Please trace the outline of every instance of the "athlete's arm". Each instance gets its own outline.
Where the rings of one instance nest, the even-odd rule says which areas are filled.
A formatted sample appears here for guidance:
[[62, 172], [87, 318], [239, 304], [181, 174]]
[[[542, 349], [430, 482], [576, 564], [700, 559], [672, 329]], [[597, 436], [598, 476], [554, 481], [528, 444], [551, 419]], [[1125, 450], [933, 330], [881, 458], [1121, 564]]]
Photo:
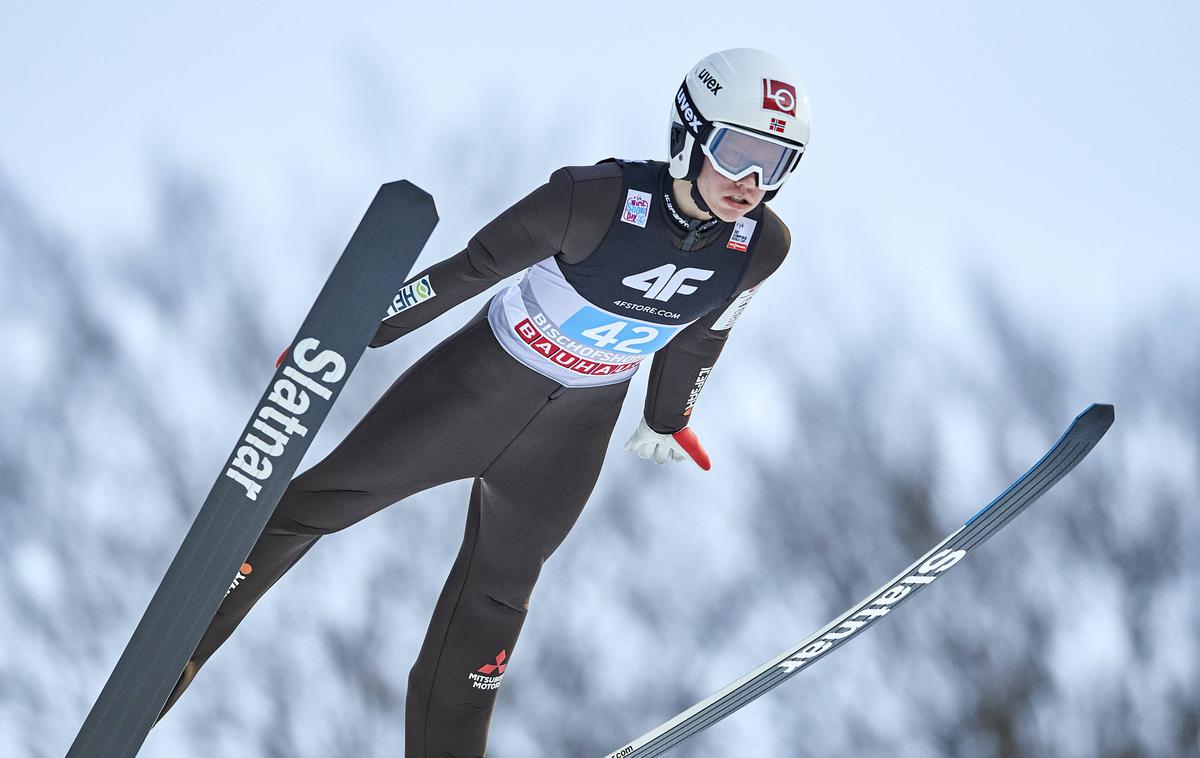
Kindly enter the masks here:
[[385, 345], [421, 326], [505, 278], [556, 254], [574, 263], [595, 249], [602, 229], [592, 220], [601, 218], [606, 222], [616, 210], [620, 186], [619, 168], [567, 167], [555, 171], [547, 182], [498, 216], [475, 235], [464, 250], [412, 277], [401, 290], [370, 344], [372, 348]]
[[717, 329], [718, 321], [729, 306], [723, 305], [678, 333], [670, 342], [655, 354], [651, 367], [644, 410], [645, 420], [650, 429], [661, 434], [673, 434], [687, 426], [696, 400], [723, 349], [729, 334], [729, 328]]
[[738, 319], [759, 287], [781, 264], [790, 247], [790, 234], [786, 226], [769, 208], [763, 216], [766, 226], [734, 300], [715, 309], [680, 332], [663, 348], [656, 353], [651, 366], [644, 412], [646, 424], [656, 433], [672, 435], [686, 427], [697, 399], [724, 347], [734, 322]]

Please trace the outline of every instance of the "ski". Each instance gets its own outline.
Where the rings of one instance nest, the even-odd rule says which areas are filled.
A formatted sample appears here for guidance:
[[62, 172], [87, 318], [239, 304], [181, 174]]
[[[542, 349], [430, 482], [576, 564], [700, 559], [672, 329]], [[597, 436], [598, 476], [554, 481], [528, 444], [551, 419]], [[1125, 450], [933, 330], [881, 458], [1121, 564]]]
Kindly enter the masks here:
[[275, 372], [128, 643], [67, 754], [68, 758], [126, 758], [136, 755], [182, 671], [224, 597], [230, 581], [259, 536], [314, 437], [438, 221], [432, 197], [406, 180], [382, 185], [311, 308], [299, 332], [277, 364]]
[[648, 758], [661, 755], [766, 693], [814, 662], [845, 644], [959, 562], [966, 554], [1002, 528], [1067, 474], [1090, 452], [1113, 423], [1113, 405], [1093, 404], [1080, 414], [1053, 447], [1027, 472], [995, 499], [896, 577], [812, 635], [726, 687], [663, 724], [606, 756], [610, 758]]

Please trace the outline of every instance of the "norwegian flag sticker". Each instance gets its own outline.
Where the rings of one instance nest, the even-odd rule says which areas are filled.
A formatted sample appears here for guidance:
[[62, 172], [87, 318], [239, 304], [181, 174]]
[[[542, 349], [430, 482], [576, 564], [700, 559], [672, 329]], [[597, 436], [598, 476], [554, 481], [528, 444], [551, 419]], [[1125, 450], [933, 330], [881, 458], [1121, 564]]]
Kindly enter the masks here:
[[774, 132], [783, 134], [785, 132], [786, 122], [782, 119], [771, 117], [769, 125], [769, 129]]
[[777, 80], [769, 79], [763, 79], [763, 109], [782, 113], [796, 117], [797, 95], [794, 86]]

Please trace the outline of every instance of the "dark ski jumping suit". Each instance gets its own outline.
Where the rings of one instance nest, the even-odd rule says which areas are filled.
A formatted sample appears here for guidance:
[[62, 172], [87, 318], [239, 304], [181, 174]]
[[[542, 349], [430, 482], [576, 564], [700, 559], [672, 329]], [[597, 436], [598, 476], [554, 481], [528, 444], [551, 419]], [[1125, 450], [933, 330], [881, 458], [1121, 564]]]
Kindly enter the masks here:
[[594, 166], [561, 168], [543, 185], [485, 226], [462, 252], [418, 274], [398, 293], [371, 346], [385, 345], [512, 274], [529, 268], [521, 282], [499, 293], [484, 310], [412, 366], [386, 392], [333, 453], [293, 480], [220, 608], [169, 699], [168, 709], [263, 593], [324, 535], [340, 530], [409, 495], [455, 479], [474, 478], [463, 541], [409, 679], [406, 710], [407, 758], [482, 757], [492, 709], [542, 565], [570, 531], [594, 487], [629, 381], [641, 360], [653, 353], [644, 418], [657, 433], [682, 430], [733, 325], [760, 283], [780, 265], [790, 245], [788, 229], [762, 204], [735, 223], [686, 219], [673, 206], [666, 163], [609, 160]]

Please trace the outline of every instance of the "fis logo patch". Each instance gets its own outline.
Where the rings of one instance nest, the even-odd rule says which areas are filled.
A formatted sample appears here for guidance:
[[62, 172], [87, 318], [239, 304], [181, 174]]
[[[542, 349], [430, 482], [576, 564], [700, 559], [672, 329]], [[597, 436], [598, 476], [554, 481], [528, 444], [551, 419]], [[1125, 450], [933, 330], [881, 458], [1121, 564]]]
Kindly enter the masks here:
[[735, 223], [729, 240], [727, 244], [727, 248], [743, 252], [747, 251], [757, 223], [755, 219], [742, 218]]
[[648, 193], [630, 189], [627, 196], [627, 200], [621, 217], [622, 221], [642, 228], [646, 228], [652, 196]]
[[391, 317], [409, 308], [419, 304], [436, 296], [428, 275], [418, 280], [406, 285], [398, 291], [387, 311], [387, 316]]

